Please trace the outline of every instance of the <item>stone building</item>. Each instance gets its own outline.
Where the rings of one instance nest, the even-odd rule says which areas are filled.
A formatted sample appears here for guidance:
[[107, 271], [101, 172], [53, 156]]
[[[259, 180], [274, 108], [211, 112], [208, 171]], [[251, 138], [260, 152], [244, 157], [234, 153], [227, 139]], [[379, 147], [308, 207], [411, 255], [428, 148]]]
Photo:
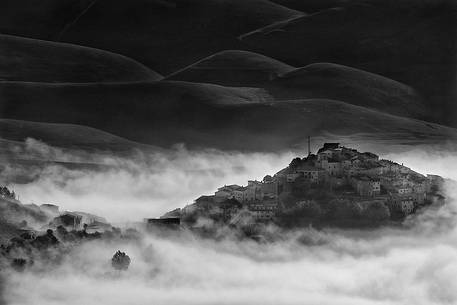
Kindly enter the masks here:
[[358, 195], [365, 197], [371, 197], [379, 195], [381, 191], [381, 184], [379, 179], [367, 176], [353, 176], [355, 177], [351, 177], [350, 181], [352, 186], [356, 191]]

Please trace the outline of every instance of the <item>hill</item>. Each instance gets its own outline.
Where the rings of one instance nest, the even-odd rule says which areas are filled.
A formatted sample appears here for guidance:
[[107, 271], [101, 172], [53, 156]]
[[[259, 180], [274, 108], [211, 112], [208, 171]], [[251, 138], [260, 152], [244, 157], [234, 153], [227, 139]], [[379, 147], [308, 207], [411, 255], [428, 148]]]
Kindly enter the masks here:
[[279, 75], [292, 71], [294, 67], [268, 57], [258, 54], [250, 52], [237, 50], [228, 50], [219, 52], [174, 73], [166, 77], [166, 79], [206, 83], [212, 83], [226, 86], [261, 87]]
[[381, 111], [397, 115], [423, 119], [433, 119], [427, 116], [429, 112], [422, 99], [416, 91], [410, 87], [396, 81], [375, 74], [341, 65], [326, 63], [316, 63], [283, 74], [272, 80], [268, 85], [268, 91], [277, 98], [282, 99], [325, 98], [343, 101], [355, 105], [377, 109]]
[[103, 49], [128, 56], [163, 74], [168, 74], [193, 63], [216, 52], [228, 49], [238, 49], [239, 43], [236, 36], [282, 20], [288, 19], [304, 14], [264, 0], [215, 0], [211, 1], [203, 0], [132, 0], [128, 1], [118, 0], [98, 0], [90, 8], [60, 34], [60, 40], [67, 42]]
[[307, 1], [299, 0], [270, 0], [273, 2], [292, 9], [308, 13], [312, 13], [331, 8], [336, 7], [341, 7], [349, 5], [361, 1], [353, 0], [305, 0]]
[[455, 3], [451, 1], [419, 1], [413, 6], [393, 5], [392, 1], [383, 2], [379, 1], [375, 4], [349, 5], [343, 8], [323, 10], [313, 14], [278, 23], [241, 36], [242, 41], [249, 45], [254, 52], [258, 52], [298, 67], [317, 62], [331, 62], [345, 65], [382, 75], [413, 87], [421, 93], [429, 103], [433, 115], [440, 123], [455, 124], [455, 111], [454, 102], [456, 97], [455, 82], [457, 55], [456, 39], [457, 35], [457, 11]]
[[226, 149], [278, 151], [302, 145], [307, 135], [328, 137], [332, 134], [339, 136], [353, 135], [354, 139], [362, 137], [371, 141], [391, 139], [390, 141], [425, 143], [454, 139], [457, 135], [456, 130], [425, 122], [387, 114], [374, 110], [337, 101], [322, 99], [311, 99], [275, 102], [262, 90], [250, 88], [231, 88], [213, 85], [166, 81], [150, 83], [63, 85], [11, 83], [3, 83], [0, 92], [2, 112], [4, 116], [12, 119], [70, 124], [79, 124], [99, 129], [136, 142], [166, 147], [178, 143], [184, 143], [191, 147], [213, 147]]
[[15, 81], [40, 82], [107, 82], [153, 80], [161, 79], [160, 75], [129, 58], [109, 52], [67, 44], [18, 37], [0, 34], [0, 80]]
[[98, 149], [126, 149], [134, 147], [137, 144], [120, 137], [92, 128], [80, 125], [47, 123], [27, 121], [4, 119], [0, 119], [0, 138], [5, 148], [9, 145], [15, 142], [23, 142], [28, 138], [32, 138], [36, 140], [42, 141], [49, 145], [63, 148]]
[[[84, 125], [103, 130], [132, 140], [150, 144], [154, 143], [165, 144], [180, 142], [188, 142], [186, 135], [186, 125], [190, 128], [212, 122], [215, 126], [208, 127], [210, 134], [212, 128], [222, 123], [214, 120], [211, 113], [214, 106], [222, 109], [228, 105], [265, 102], [271, 99], [263, 90], [252, 88], [231, 88], [207, 84], [161, 81], [162, 82], [86, 84], [56, 84], [9, 82], [0, 83], [0, 112], [4, 118], [33, 121]], [[173, 138], [166, 138], [169, 132], [175, 133]]]
[[0, 33], [4, 33], [14, 35], [42, 39], [50, 39], [57, 38], [59, 33], [68, 25], [75, 21], [95, 0], [4, 0], [0, 2]]
[[268, 57], [251, 52], [231, 50], [217, 53], [207, 58], [166, 77], [169, 80], [178, 80], [196, 82], [212, 83], [227, 86], [245, 87], [246, 86], [263, 88], [277, 100], [303, 99], [316, 98], [332, 99], [346, 102], [352, 104], [371, 108], [397, 115], [430, 120], [429, 112], [421, 97], [414, 89], [401, 83], [382, 76], [346, 66], [328, 63], [315, 63], [298, 69]]

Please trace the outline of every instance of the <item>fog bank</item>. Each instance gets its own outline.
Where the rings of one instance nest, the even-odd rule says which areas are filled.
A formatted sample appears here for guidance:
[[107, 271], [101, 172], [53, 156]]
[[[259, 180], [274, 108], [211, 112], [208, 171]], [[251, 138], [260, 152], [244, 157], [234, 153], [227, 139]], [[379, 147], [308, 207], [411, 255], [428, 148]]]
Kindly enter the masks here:
[[[141, 220], [146, 217], [157, 217], [172, 209], [190, 204], [201, 195], [212, 194], [216, 189], [224, 184], [245, 184], [252, 179], [262, 179], [267, 173], [274, 173], [288, 165], [294, 154], [289, 151], [277, 154], [226, 152], [215, 150], [189, 151], [184, 146], [178, 146], [166, 152], [160, 151], [147, 153], [139, 151], [128, 157], [117, 157], [107, 154], [87, 155], [81, 152], [73, 151], [63, 152], [37, 141], [29, 140], [25, 152], [32, 150], [35, 154], [39, 149], [41, 159], [77, 162], [89, 162], [105, 166], [100, 169], [76, 168], [70, 169], [60, 165], [49, 165], [35, 173], [39, 178], [30, 183], [13, 185], [23, 203], [50, 203], [59, 205], [64, 210], [84, 211], [101, 215], [113, 222], [124, 222]], [[16, 167], [10, 172], [19, 171]]]
[[[455, 225], [455, 207], [454, 205], [437, 210], [429, 211], [420, 217], [407, 229], [386, 228], [373, 231], [342, 231], [334, 230], [319, 232], [309, 229], [286, 234], [283, 240], [274, 243], [260, 244], [250, 241], [234, 241], [229, 239], [221, 241], [203, 240], [186, 235], [170, 239], [148, 236], [140, 242], [108, 242], [92, 241], [73, 251], [62, 265], [51, 270], [21, 273], [13, 273], [8, 279], [5, 296], [8, 304], [237, 304], [455, 304], [457, 300], [457, 284], [454, 280], [457, 269], [457, 231]], [[110, 265], [110, 258], [117, 249], [125, 251], [133, 259], [129, 270], [120, 274], [113, 272]]]
[[[92, 241], [74, 249], [66, 258], [64, 263], [53, 268], [40, 269], [39, 262], [31, 269], [23, 273], [6, 272], [4, 294], [5, 302], [12, 305], [45, 304], [230, 304], [322, 304], [336, 305], [373, 304], [457, 304], [457, 248], [456, 205], [457, 191], [452, 185], [447, 191], [450, 199], [448, 206], [432, 208], [406, 220], [403, 228], [382, 228], [374, 230], [329, 230], [319, 231], [308, 229], [287, 233], [276, 242], [263, 244], [250, 241], [235, 241], [228, 237], [223, 241], [203, 240], [186, 233], [176, 239], [147, 235], [140, 241]], [[296, 153], [266, 154], [229, 153], [211, 150], [194, 152], [179, 146], [173, 151], [145, 155], [140, 153], [129, 159], [98, 155], [92, 160], [113, 167], [99, 171], [68, 169], [54, 165], [45, 168], [40, 174], [40, 178], [29, 184], [15, 187], [23, 200], [58, 203], [66, 209], [94, 212], [111, 220], [138, 220], [146, 216], [157, 216], [172, 208], [182, 206], [202, 194], [212, 193], [219, 185], [234, 183], [242, 184], [253, 178], [261, 179], [265, 174], [271, 174], [285, 166]], [[456, 158], [450, 150], [437, 151], [431, 148], [381, 155], [424, 173], [434, 173], [456, 179]], [[118, 248], [125, 252], [133, 259], [129, 270], [120, 274], [113, 272], [109, 260]], [[65, 152], [61, 157], [66, 159], [81, 157], [75, 152]]]

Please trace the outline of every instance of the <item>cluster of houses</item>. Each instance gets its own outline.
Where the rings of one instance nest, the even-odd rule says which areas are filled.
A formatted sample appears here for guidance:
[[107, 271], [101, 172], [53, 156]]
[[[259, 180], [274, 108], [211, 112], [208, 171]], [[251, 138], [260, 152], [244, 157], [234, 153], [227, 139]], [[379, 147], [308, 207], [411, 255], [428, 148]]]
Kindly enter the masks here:
[[52, 205], [41, 205], [40, 208], [46, 211], [53, 218], [46, 227], [49, 228], [56, 229], [61, 226], [62, 227], [69, 231], [74, 231], [84, 230], [88, 233], [93, 233], [97, 232], [101, 233], [112, 229], [112, 226], [107, 222], [105, 218], [94, 215], [88, 213], [80, 212], [72, 212], [68, 211], [60, 212], [58, 206]]
[[267, 176], [261, 181], [249, 181], [246, 186], [232, 185], [226, 185], [219, 188], [213, 195], [200, 197], [195, 202], [179, 211], [181, 215], [190, 213], [199, 212], [212, 217], [219, 217], [225, 220], [232, 220], [240, 211], [247, 212], [256, 220], [270, 220], [283, 207], [282, 198], [291, 192], [292, 188], [298, 185], [303, 188], [322, 188], [334, 193], [340, 198], [361, 202], [380, 200], [386, 204], [392, 212], [399, 212], [405, 215], [413, 213], [417, 207], [423, 205], [429, 193], [435, 188], [440, 188], [444, 182], [443, 178], [433, 175], [424, 176], [411, 170], [407, 167], [388, 160], [380, 160], [377, 155], [369, 152], [359, 152], [354, 149], [344, 147], [337, 143], [325, 143], [316, 154], [309, 153], [307, 157], [294, 159], [288, 167], [280, 171], [273, 176]]
[[8, 199], [12, 200], [16, 200], [16, 195], [14, 191], [10, 191], [7, 186], [0, 186], [0, 198]]

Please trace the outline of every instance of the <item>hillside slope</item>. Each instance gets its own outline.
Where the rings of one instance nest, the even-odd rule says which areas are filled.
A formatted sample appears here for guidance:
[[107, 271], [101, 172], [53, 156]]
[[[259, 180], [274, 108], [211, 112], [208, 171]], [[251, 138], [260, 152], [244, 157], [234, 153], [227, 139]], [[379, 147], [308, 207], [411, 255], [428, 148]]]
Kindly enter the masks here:
[[[150, 144], [157, 142], [164, 143], [187, 141], [184, 134], [178, 138], [167, 138], [167, 133], [171, 130], [186, 132], [181, 129], [188, 125], [203, 125], [207, 122], [213, 122], [217, 125], [225, 122], [215, 122], [212, 117], [211, 107], [218, 107], [222, 108], [227, 105], [267, 102], [271, 99], [262, 89], [250, 88], [232, 88], [206, 84], [199, 84], [180, 82], [162, 82], [86, 84], [54, 84], [11, 82], [0, 83], [0, 112], [3, 118], [44, 122], [79, 124], [103, 130], [132, 140]], [[208, 133], [216, 126], [210, 126]]]
[[347, 6], [343, 8], [322, 10], [317, 13], [263, 28], [242, 36], [241, 39], [255, 51], [298, 67], [317, 62], [331, 62], [349, 66], [385, 76], [413, 87], [425, 96], [433, 112], [433, 116], [442, 123], [455, 124], [456, 109], [454, 105], [457, 94], [455, 89], [457, 68], [457, 5], [451, 1], [422, 1], [410, 6], [378, 1], [377, 5], [365, 4]]
[[49, 145], [66, 148], [103, 149], [128, 149], [134, 147], [135, 143], [106, 132], [85, 126], [69, 124], [60, 124], [36, 122], [5, 119], [0, 119], [0, 139], [12, 142], [23, 142], [28, 138], [32, 138], [36, 140], [41, 141]]
[[315, 98], [334, 99], [356, 105], [377, 109], [381, 111], [397, 115], [430, 120], [429, 111], [420, 95], [412, 88], [396, 81], [375, 74], [345, 66], [329, 63], [315, 63], [298, 69], [268, 57], [251, 52], [231, 50], [217, 53], [207, 58], [166, 77], [166, 79], [219, 84], [220, 85], [242, 87], [246, 86], [263, 88], [277, 100], [304, 99]]
[[88, 85], [63, 85], [8, 83], [3, 83], [0, 92], [4, 117], [15, 119], [66, 124], [81, 124], [102, 130], [136, 142], [162, 146], [168, 146], [178, 143], [184, 143], [191, 147], [214, 147], [223, 149], [258, 150], [276, 151], [294, 147], [302, 143], [308, 134], [314, 136], [331, 134], [356, 136], [364, 135], [371, 140], [384, 139], [403, 141], [444, 141], [457, 138], [456, 130], [438, 125], [387, 114], [338, 101], [323, 99], [307, 99], [290, 102], [284, 101], [276, 102], [270, 99], [262, 90], [246, 88], [229, 88], [205, 84], [196, 84], [170, 81], [151, 83]]
[[320, 11], [326, 9], [336, 7], [341, 7], [349, 5], [361, 1], [359, 0], [305, 0], [307, 1], [301, 0], [270, 0], [273, 2], [289, 8], [308, 13], [312, 13]]
[[0, 3], [0, 33], [8, 34], [47, 40], [57, 38], [60, 32], [68, 25], [75, 21], [95, 0], [2, 0]]
[[340, 100], [355, 105], [376, 109], [385, 112], [401, 116], [424, 119], [433, 119], [428, 116], [429, 112], [422, 99], [418, 93], [410, 87], [396, 81], [375, 74], [341, 65], [326, 63], [315, 63], [302, 68], [297, 69], [281, 75], [271, 81], [268, 85], [268, 91], [277, 98], [284, 99], [322, 98]]
[[228, 50], [219, 52], [176, 72], [166, 77], [166, 79], [206, 83], [212, 83], [227, 86], [261, 87], [279, 75], [292, 71], [294, 67], [268, 57], [258, 54], [250, 52], [237, 50]]
[[236, 48], [239, 44], [237, 36], [264, 26], [301, 15], [302, 13], [281, 6], [265, 0], [211, 0], [132, 0], [128, 1], [118, 0], [99, 0], [74, 23], [61, 33], [59, 40], [107, 50], [128, 56], [163, 74], [168, 74], [197, 61], [218, 51]]
[[41, 40], [24, 38], [0, 34], [0, 80], [15, 81], [42, 82], [106, 82], [127, 81], [158, 80], [162, 76], [129, 58], [116, 54], [95, 49], [60, 43], [49, 42]]

